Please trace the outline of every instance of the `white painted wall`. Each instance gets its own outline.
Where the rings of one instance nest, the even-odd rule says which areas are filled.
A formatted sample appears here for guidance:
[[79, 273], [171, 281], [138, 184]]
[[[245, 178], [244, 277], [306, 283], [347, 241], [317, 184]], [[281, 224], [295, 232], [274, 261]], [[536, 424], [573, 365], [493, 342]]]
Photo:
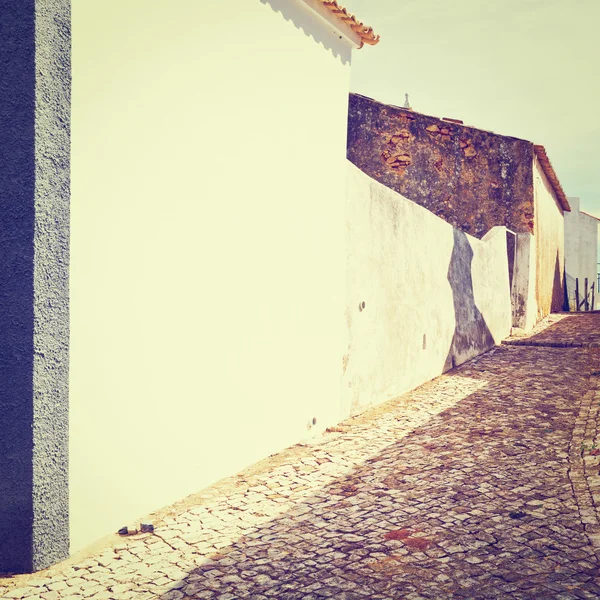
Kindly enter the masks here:
[[[597, 279], [598, 220], [580, 211], [580, 198], [570, 196], [569, 201], [571, 212], [566, 212], [564, 216], [565, 256], [565, 263], [570, 309], [576, 311], [575, 292], [576, 277], [579, 281], [580, 300], [584, 298], [584, 281], [587, 276], [590, 288]], [[595, 290], [595, 298], [597, 298], [597, 290]]]
[[534, 183], [534, 233], [536, 248], [536, 293], [537, 317], [538, 321], [547, 316], [550, 312], [562, 310], [564, 302], [563, 280], [564, 270], [564, 227], [563, 210], [558, 201], [550, 183], [546, 177], [537, 157], [534, 157], [533, 173]]
[[73, 0], [72, 228], [71, 253], [71, 380], [70, 475], [72, 551], [152, 510], [178, 499], [306, 436], [308, 421], [316, 416], [319, 427], [340, 420], [340, 363], [344, 353], [346, 128], [351, 49], [302, 2], [160, 0]]
[[537, 288], [537, 276], [536, 272], [537, 264], [537, 238], [530, 233], [517, 233], [516, 238], [515, 273], [512, 284], [513, 322], [513, 327], [528, 331], [534, 327], [538, 319], [536, 286]]
[[[459, 364], [491, 347], [509, 334], [512, 321], [505, 228], [495, 227], [482, 241], [462, 233], [429, 211], [370, 178], [349, 162], [347, 227], [348, 231], [348, 304], [346, 315], [348, 330], [348, 348], [345, 360], [343, 401], [345, 410], [353, 413], [401, 394], [440, 374], [447, 368], [458, 319], [460, 332], [469, 329], [470, 345], [455, 355], [455, 363]], [[462, 283], [456, 281], [456, 272], [471, 275], [471, 284], [464, 276]], [[451, 260], [454, 265], [454, 294], [449, 278]], [[490, 337], [482, 336], [482, 327], [487, 327]]]

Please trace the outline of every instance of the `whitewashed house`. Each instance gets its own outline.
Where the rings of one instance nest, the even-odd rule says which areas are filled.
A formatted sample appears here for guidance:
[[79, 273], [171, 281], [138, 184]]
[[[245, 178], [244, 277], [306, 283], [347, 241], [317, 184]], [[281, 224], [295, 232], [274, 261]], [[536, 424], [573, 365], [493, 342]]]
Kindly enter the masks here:
[[[10, 260], [0, 259], [0, 276], [13, 278], [2, 312], [10, 343], [0, 361], [15, 377], [0, 381], [3, 411], [16, 407], [18, 418], [0, 424], [0, 439], [16, 440], [0, 463], [5, 499], [0, 511], [0, 571], [39, 570], [143, 515], [179, 499], [342, 418], [340, 385], [345, 342], [345, 229], [347, 112], [352, 51], [379, 38], [334, 0], [173, 0], [41, 0], [9, 10], [7, 29], [16, 33], [3, 40], [20, 61], [6, 71], [6, 85], [15, 91], [2, 112], [2, 142], [11, 161], [0, 176], [0, 190], [16, 202], [5, 231], [26, 232], [6, 239], [27, 266], [17, 273]], [[72, 51], [71, 180], [69, 184], [69, 103]], [[20, 126], [30, 142], [14, 150]], [[15, 315], [28, 325], [13, 328]]]
[[173, 501], [301, 439], [315, 420], [318, 427], [340, 420], [339, 397], [344, 297], [344, 211], [346, 180], [346, 124], [352, 50], [378, 39], [335, 2], [316, 0], [256, 0], [141, 2], [75, 0], [73, 18], [72, 254], [71, 457], [71, 525], [73, 550], [135, 517]]
[[576, 301], [577, 289], [578, 287], [580, 310], [585, 310], [585, 283], [586, 277], [588, 284], [588, 298], [587, 307], [592, 311], [595, 307], [592, 303], [592, 284], [594, 288], [594, 304], [598, 306], [597, 273], [598, 231], [599, 219], [585, 212], [580, 209], [580, 197], [570, 197], [569, 202], [573, 211], [565, 214], [564, 225], [565, 247], [565, 263], [566, 281], [570, 310], [577, 311]]

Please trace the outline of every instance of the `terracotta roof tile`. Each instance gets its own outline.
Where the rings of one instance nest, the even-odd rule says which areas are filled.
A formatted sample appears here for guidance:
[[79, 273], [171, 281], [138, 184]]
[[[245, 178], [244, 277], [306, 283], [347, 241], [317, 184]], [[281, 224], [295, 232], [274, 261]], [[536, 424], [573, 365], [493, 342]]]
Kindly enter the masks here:
[[534, 144], [534, 150], [537, 157], [547, 178], [551, 185], [564, 211], [570, 212], [571, 210], [569, 203], [563, 189], [546, 153], [544, 146]]
[[380, 39], [380, 35], [375, 35], [373, 29], [365, 25], [349, 12], [335, 0], [318, 0], [334, 17], [357, 34], [361, 40], [361, 46], [365, 44], [374, 45], [378, 43]]

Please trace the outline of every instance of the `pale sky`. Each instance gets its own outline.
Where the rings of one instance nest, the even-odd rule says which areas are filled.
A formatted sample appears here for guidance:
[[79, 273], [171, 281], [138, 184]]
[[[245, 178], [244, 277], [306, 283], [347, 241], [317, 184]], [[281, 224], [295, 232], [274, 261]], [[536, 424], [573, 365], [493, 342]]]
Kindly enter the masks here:
[[600, 183], [597, 172], [600, 155], [600, 85], [598, 81], [600, 62], [599, 26], [600, 22], [600, 0], [341, 0], [341, 4], [381, 35], [380, 44], [353, 52], [352, 90], [383, 102], [403, 106], [406, 92], [415, 111], [435, 116], [461, 119], [466, 124], [525, 139], [544, 145], [567, 196], [580, 196], [582, 210], [600, 216]]

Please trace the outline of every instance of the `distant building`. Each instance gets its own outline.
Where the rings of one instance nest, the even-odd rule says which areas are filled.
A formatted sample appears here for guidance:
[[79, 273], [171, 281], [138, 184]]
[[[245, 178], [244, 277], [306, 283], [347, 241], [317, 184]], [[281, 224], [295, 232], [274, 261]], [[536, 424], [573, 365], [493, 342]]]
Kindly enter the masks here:
[[565, 230], [565, 261], [566, 281], [569, 305], [570, 310], [574, 311], [578, 308], [576, 304], [576, 288], [578, 288], [581, 310], [585, 310], [585, 303], [581, 305], [585, 297], [585, 281], [587, 277], [588, 291], [588, 307], [591, 311], [596, 307], [591, 303], [592, 297], [592, 285], [594, 289], [594, 295], [595, 305], [598, 306], [597, 271], [598, 227], [600, 219], [580, 210], [580, 197], [569, 197], [569, 201], [572, 211], [566, 214], [564, 222]]
[[552, 311], [562, 310], [564, 303], [564, 232], [563, 215], [570, 210], [568, 201], [543, 147], [524, 140], [466, 126], [459, 120], [433, 117], [418, 113], [413, 110], [385, 104], [357, 94], [350, 94], [348, 159], [365, 173], [463, 231], [480, 239], [494, 226], [504, 226], [516, 235], [508, 242], [513, 300], [513, 326], [528, 329]]

